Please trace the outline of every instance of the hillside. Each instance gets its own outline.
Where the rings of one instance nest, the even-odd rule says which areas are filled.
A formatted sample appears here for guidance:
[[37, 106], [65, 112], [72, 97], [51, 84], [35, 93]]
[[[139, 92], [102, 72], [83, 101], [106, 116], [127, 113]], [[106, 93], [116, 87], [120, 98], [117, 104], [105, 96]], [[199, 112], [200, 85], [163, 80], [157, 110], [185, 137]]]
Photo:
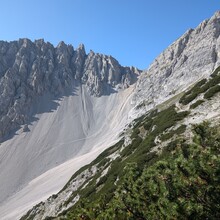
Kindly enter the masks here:
[[[83, 44], [75, 49], [61, 41], [56, 47], [49, 43], [42, 40], [31, 41], [27, 39], [9, 42], [1, 41], [0, 46], [0, 170], [0, 220], [15, 220], [25, 215], [22, 219], [79, 218], [78, 214], [92, 218], [103, 218], [97, 210], [96, 216], [91, 216], [91, 209], [96, 211], [97, 205], [103, 204], [102, 210], [104, 215], [110, 213], [108, 204], [119, 205], [120, 209], [126, 209], [117, 198], [123, 191], [123, 184], [126, 184], [126, 169], [131, 167], [135, 173], [138, 166], [139, 176], [134, 181], [132, 192], [138, 198], [136, 184], [150, 172], [154, 176], [159, 162], [166, 163], [182, 157], [182, 153], [178, 146], [187, 145], [189, 149], [196, 145], [198, 151], [205, 147], [199, 141], [195, 141], [195, 137], [204, 138], [195, 130], [197, 126], [201, 126], [206, 134], [213, 127], [219, 128], [219, 89], [220, 77], [219, 73], [220, 59], [220, 12], [216, 12], [211, 18], [204, 21], [195, 28], [189, 30], [174, 42], [155, 59], [147, 70], [141, 71], [134, 67], [123, 67], [112, 56], [96, 53], [91, 50], [87, 55]], [[128, 213], [135, 220], [136, 209], [140, 216], [146, 215], [136, 206], [127, 213], [120, 213], [124, 219]], [[171, 167], [164, 168], [179, 172], [174, 163]], [[208, 142], [208, 153], [214, 150]], [[198, 125], [208, 120], [209, 126]], [[217, 141], [217, 134], [209, 138]], [[177, 155], [176, 159], [171, 155], [173, 151]], [[195, 175], [199, 175], [199, 171], [195, 169]], [[216, 148], [215, 154], [218, 162], [218, 156]], [[214, 188], [217, 180], [213, 179]], [[133, 199], [134, 204], [139, 199]], [[177, 219], [177, 214], [171, 212]], [[168, 193], [166, 187], [163, 192]], [[170, 200], [166, 204], [171, 205]], [[177, 207], [176, 200], [174, 206]], [[156, 207], [154, 202], [152, 207]]]
[[220, 181], [219, 177], [220, 167], [219, 141], [220, 137], [220, 71], [218, 67], [211, 75], [209, 79], [201, 80], [185, 93], [176, 101], [172, 99], [141, 116], [133, 122], [125, 132], [120, 141], [105, 151], [95, 160], [75, 173], [66, 185], [57, 195], [53, 195], [45, 202], [40, 203], [31, 210], [21, 219], [139, 219], [161, 219], [168, 218], [218, 219], [220, 215], [220, 208], [218, 200], [220, 193]]

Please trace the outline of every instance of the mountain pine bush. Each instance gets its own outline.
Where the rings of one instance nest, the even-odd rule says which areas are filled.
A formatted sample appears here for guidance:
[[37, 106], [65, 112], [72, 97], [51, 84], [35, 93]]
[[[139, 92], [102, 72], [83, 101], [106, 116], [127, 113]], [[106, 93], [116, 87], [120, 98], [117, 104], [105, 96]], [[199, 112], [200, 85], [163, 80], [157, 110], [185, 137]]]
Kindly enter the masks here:
[[132, 220], [141, 219], [139, 220], [152, 219], [220, 219], [220, 204], [219, 200], [220, 196], [220, 139], [219, 128], [211, 128], [207, 122], [194, 127], [194, 139], [192, 145], [182, 141], [177, 142], [172, 150], [169, 154], [162, 154], [154, 164], [141, 170], [136, 163], [127, 164], [125, 168], [121, 183], [117, 188], [112, 198], [107, 198], [107, 195], [103, 195], [94, 203], [90, 203], [85, 201], [80, 203], [70, 212], [66, 215], [67, 219], [115, 219], [119, 220], [128, 219]]

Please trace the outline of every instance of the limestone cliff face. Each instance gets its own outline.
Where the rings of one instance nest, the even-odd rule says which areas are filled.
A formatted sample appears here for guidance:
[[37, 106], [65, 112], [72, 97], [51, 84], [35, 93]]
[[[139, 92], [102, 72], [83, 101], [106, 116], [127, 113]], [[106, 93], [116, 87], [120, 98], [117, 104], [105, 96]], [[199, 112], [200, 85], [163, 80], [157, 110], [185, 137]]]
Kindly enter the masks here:
[[25, 123], [28, 119], [29, 115], [27, 113], [35, 98], [40, 96], [49, 91], [56, 96], [61, 95], [63, 90], [75, 82], [78, 82], [79, 85], [84, 84], [91, 95], [98, 96], [102, 96], [120, 88], [126, 88], [136, 81], [137, 76], [141, 72], [134, 68], [122, 67], [115, 59], [110, 56], [95, 53], [91, 51], [87, 56], [83, 45], [80, 45], [76, 50], [70, 45], [66, 45], [63, 41], [56, 47], [49, 43], [42, 40], [37, 40], [33, 42], [27, 39], [19, 39], [21, 40], [10, 42], [0, 41], [0, 107], [0, 139], [10, 131]]
[[139, 71], [136, 69], [132, 67], [131, 68], [127, 67], [121, 67], [117, 60], [116, 60], [111, 56], [107, 56], [100, 54], [96, 54], [92, 51], [91, 50], [85, 61], [83, 74], [82, 75], [82, 81], [86, 84], [88, 89], [90, 93], [94, 93], [99, 96], [103, 94], [108, 93], [108, 87], [113, 88], [117, 87], [126, 88], [128, 87], [136, 81], [136, 77], [139, 75]]
[[220, 65], [220, 12], [216, 12], [210, 19], [202, 22], [197, 28], [189, 30], [173, 43], [156, 58], [147, 70], [143, 72], [137, 84], [136, 91], [134, 98], [134, 102], [138, 104], [144, 100], [147, 100], [146, 106], [148, 109], [182, 91], [201, 78], [206, 77], [217, 67]]

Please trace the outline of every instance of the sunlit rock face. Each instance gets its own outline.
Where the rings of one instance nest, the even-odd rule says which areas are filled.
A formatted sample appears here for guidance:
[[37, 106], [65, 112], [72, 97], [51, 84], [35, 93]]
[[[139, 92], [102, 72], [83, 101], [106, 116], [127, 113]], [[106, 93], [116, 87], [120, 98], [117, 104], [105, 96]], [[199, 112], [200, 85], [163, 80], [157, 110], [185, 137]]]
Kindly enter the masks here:
[[220, 65], [220, 12], [216, 12], [211, 18], [202, 22], [197, 28], [189, 30], [173, 43], [156, 58], [147, 70], [143, 72], [137, 84], [136, 92], [134, 96], [133, 102], [138, 103], [143, 100], [147, 100], [147, 109], [169, 98], [183, 90], [193, 83], [194, 83], [201, 78], [206, 77], [217, 67]]

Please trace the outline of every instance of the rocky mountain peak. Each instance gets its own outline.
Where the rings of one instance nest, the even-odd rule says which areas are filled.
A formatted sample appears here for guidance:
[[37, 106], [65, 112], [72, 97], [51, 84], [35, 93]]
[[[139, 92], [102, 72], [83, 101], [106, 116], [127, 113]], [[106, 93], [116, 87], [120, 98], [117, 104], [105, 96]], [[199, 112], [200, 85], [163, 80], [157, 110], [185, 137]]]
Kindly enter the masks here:
[[215, 20], [219, 18], [220, 18], [220, 10], [219, 10], [217, 11], [216, 11], [212, 17], [211, 16], [210, 21]]
[[146, 104], [147, 108], [151, 108], [162, 101], [168, 99], [174, 95], [182, 91], [190, 85], [202, 78], [207, 77], [214, 69], [220, 65], [220, 37], [219, 39], [220, 31], [220, 12], [218, 11], [210, 18], [200, 23], [197, 28], [189, 30], [173, 43], [154, 60], [148, 69], [144, 71], [138, 82], [136, 89], [136, 93], [134, 97], [134, 102], [138, 104], [144, 100], [148, 100]]
[[122, 67], [114, 58], [101, 54], [97, 54], [92, 51], [87, 55], [83, 43], [75, 51], [72, 45], [67, 45], [62, 41], [55, 47], [42, 39], [32, 41], [26, 38], [16, 41], [8, 42], [0, 41], [0, 48], [0, 103], [2, 107], [0, 111], [1, 120], [0, 123], [0, 138], [6, 135], [10, 130], [14, 129], [27, 121], [27, 113], [29, 108], [36, 98], [48, 92], [57, 96], [62, 94], [62, 92], [76, 81], [79, 85], [84, 85], [89, 93], [94, 96], [102, 96], [110, 93], [118, 88], [126, 88], [136, 81], [137, 76], [141, 71], [132, 68]]
[[85, 52], [85, 48], [84, 44], [80, 43], [82, 44], [79, 44], [78, 49]]

